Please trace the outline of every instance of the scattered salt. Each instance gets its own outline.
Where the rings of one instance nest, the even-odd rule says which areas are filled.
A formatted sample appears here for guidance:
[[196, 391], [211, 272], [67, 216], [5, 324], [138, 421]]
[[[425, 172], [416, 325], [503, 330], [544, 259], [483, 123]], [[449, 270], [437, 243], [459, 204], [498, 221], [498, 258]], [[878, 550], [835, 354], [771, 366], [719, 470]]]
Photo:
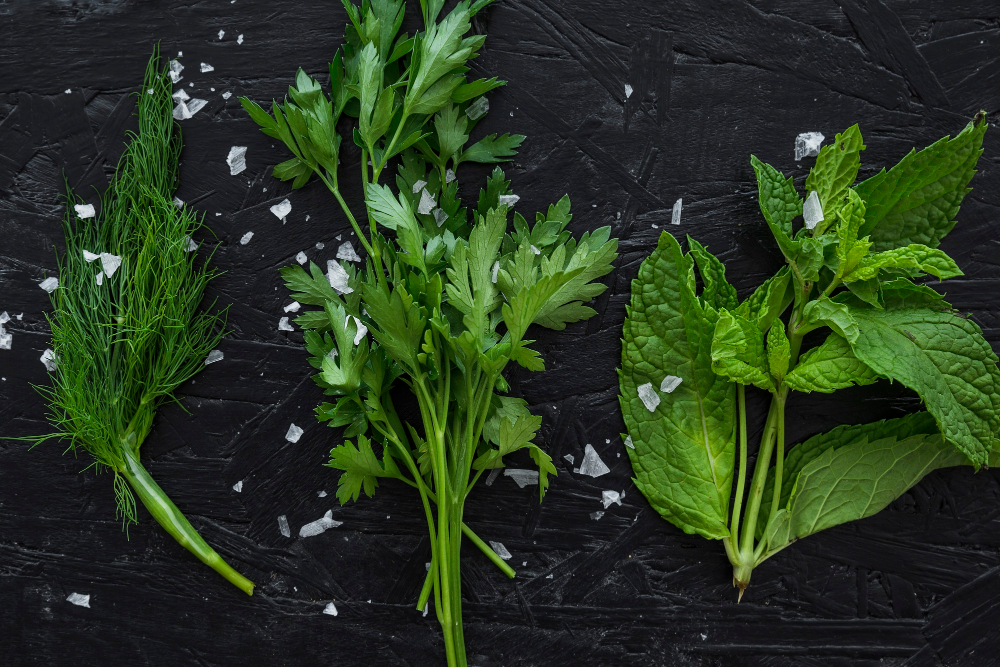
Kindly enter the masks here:
[[438, 227], [441, 227], [444, 223], [449, 217], [449, 216], [444, 210], [439, 207], [434, 209], [432, 213]]
[[825, 136], [819, 132], [807, 132], [805, 133], [800, 133], [796, 138], [794, 143], [795, 161], [799, 161], [805, 157], [815, 156], [819, 154], [822, 142], [825, 140]]
[[295, 259], [300, 265], [304, 265], [308, 260], [307, 255], [302, 251], [297, 253]]
[[595, 521], [599, 520], [604, 516], [605, 512], [603, 511], [597, 511], [590, 513], [590, 518]]
[[427, 184], [426, 180], [417, 180], [412, 187], [412, 193], [415, 194], [419, 192], [424, 189]]
[[[323, 613], [327, 615], [338, 616], [338, 610], [333, 602], [329, 602], [324, 608]], [[242, 35], [240, 37], [242, 40]]]
[[465, 112], [469, 119], [474, 121], [479, 119], [487, 113], [489, 109], [489, 101], [485, 96], [481, 96], [470, 105]]
[[223, 39], [225, 34], [225, 30], [221, 29], [220, 29], [218, 33], [218, 39], [221, 40]]
[[349, 285], [349, 276], [345, 269], [335, 260], [328, 260], [327, 265], [327, 275], [330, 286], [340, 294], [347, 294], [355, 291]]
[[207, 63], [202, 62], [200, 65], [200, 69], [201, 73], [205, 73], [214, 71], [214, 67]]
[[625, 84], [624, 87], [625, 94], [626, 98], [630, 98], [630, 97], [633, 92], [633, 88], [630, 84]]
[[637, 394], [649, 412], [654, 412], [661, 401], [659, 396], [653, 387], [651, 383], [646, 383], [637, 387]]
[[634, 450], [635, 449], [631, 436], [627, 436], [624, 442], [625, 446], [629, 448]]
[[186, 238], [186, 243], [184, 251], [188, 253], [197, 251], [198, 245], [189, 235], [184, 238]]
[[173, 203], [176, 208], [183, 208], [185, 202], [178, 197], [175, 196], [173, 199]]
[[[179, 82], [183, 78], [179, 73], [185, 68], [178, 60], [171, 60], [169, 63], [169, 70], [168, 74], [172, 82], [175, 84]], [[179, 52], [178, 56], [179, 58], [183, 52]]]
[[818, 223], [824, 220], [824, 215], [821, 202], [816, 191], [811, 190], [803, 206], [803, 216], [806, 229], [812, 229], [816, 227]]
[[591, 444], [586, 444], [584, 456], [577, 473], [593, 477], [599, 477], [611, 471], [602, 460]]
[[320, 498], [328, 497], [327, 496], [327, 492], [324, 490], [322, 490], [316, 494]]
[[499, 205], [503, 205], [508, 207], [512, 207], [519, 201], [520, 197], [515, 194], [504, 194], [498, 196], [498, 201]]
[[286, 313], [291, 312], [297, 312], [301, 309], [301, 304], [296, 301], [292, 301], [291, 303], [283, 307], [283, 311]]
[[539, 473], [537, 470], [523, 469], [513, 469], [509, 468], [504, 470], [504, 475], [510, 477], [520, 488], [524, 488], [529, 485], [537, 485], [539, 482]]
[[65, 599], [72, 604], [83, 607], [90, 608], [90, 594], [80, 594], [73, 592]]
[[286, 433], [285, 438], [288, 442], [297, 443], [303, 433], [303, 429], [299, 427], [292, 423], [289, 427]]
[[294, 331], [294, 327], [290, 325], [288, 317], [281, 317], [278, 324], [278, 331]]
[[224, 359], [224, 354], [221, 350], [213, 349], [208, 354], [204, 362], [205, 366], [214, 363], [215, 363]]
[[502, 560], [508, 560], [513, 556], [501, 542], [493, 541], [488, 542], [494, 551]]
[[103, 271], [100, 271], [96, 274], [95, 279], [96, 283], [98, 286], [102, 286], [103, 284], [104, 279], [104, 275]]
[[336, 528], [344, 523], [332, 519], [332, 510], [328, 510], [321, 518], [306, 524], [301, 527], [299, 533], [299, 537], [303, 538], [315, 536], [321, 534], [331, 528]]
[[57, 361], [54, 352], [50, 348], [43, 351], [40, 359], [47, 371], [52, 372], [57, 369]]
[[90, 263], [100, 258], [100, 253], [92, 253], [84, 249], [82, 252], [86, 262]]
[[244, 40], [243, 34], [239, 34], [237, 39], [237, 43], [241, 45], [243, 42], [243, 38]]
[[[321, 250], [325, 248], [325, 243], [321, 242], [316, 242], [315, 247], [320, 250]], [[308, 222], [309, 217], [307, 214], [306, 219]]]
[[682, 202], [682, 198], [678, 198], [675, 202], [672, 209], [671, 218], [671, 225], [681, 225]]
[[78, 217], [84, 219], [93, 218], [96, 214], [94, 204], [76, 204], [74, 208]]
[[285, 537], [290, 537], [291, 535], [286, 515], [279, 515], [277, 520], [281, 534]]
[[354, 262], [360, 262], [361, 258], [356, 252], [351, 242], [350, 241], [346, 241], [339, 246], [337, 253], [337, 260], [344, 260]]
[[495, 261], [492, 268], [491, 273], [491, 280], [493, 284], [497, 283], [498, 274], [500, 267], [499, 261]]
[[69, 88], [64, 91], [65, 94], [71, 94], [72, 90]]
[[421, 197], [418, 206], [417, 212], [422, 215], [430, 214], [437, 204], [433, 196], [424, 188], [421, 192]]
[[231, 175], [238, 175], [246, 169], [245, 156], [248, 148], [244, 146], [232, 146], [228, 155], [226, 161], [230, 168]]
[[290, 201], [287, 198], [276, 204], [270, 207], [270, 211], [278, 218], [284, 222], [287, 215], [291, 212], [292, 208]]
[[533, 254], [537, 255], [541, 254], [540, 250], [535, 246], [531, 244], [530, 248]]
[[240, 238], [240, 245], [246, 245], [251, 240], [254, 235], [254, 231], [249, 231]]
[[568, 454], [563, 456], [564, 460], [566, 460], [572, 466], [575, 462], [575, 456], [571, 454]]
[[453, 169], [447, 169], [445, 175], [445, 183], [450, 183], [456, 180], [457, 177]]
[[230, 98], [232, 94], [230, 91], [226, 91], [221, 95], [224, 100], [228, 100]]
[[39, 287], [49, 293], [53, 292], [58, 286], [58, 278], [54, 277], [49, 277], [39, 283]]
[[183, 101], [185, 102], [190, 99], [190, 97], [183, 88], [174, 92], [171, 96], [175, 101], [179, 102]]
[[422, 612], [422, 616], [425, 617], [428, 615], [429, 609], [429, 602], [426, 602]]
[[121, 257], [107, 252], [100, 253], [100, 257], [104, 273], [110, 279], [120, 266], [122, 262]]
[[233, 485], [232, 489], [236, 492], [242, 492], [243, 485], [243, 481], [241, 480], [239, 481]]
[[621, 499], [621, 495], [619, 492], [611, 490], [603, 490], [601, 501], [606, 510], [611, 504], [616, 503], [620, 506], [622, 505]]
[[[363, 340], [369, 329], [357, 318], [352, 315], [347, 317], [354, 320], [356, 328], [356, 334], [353, 342], [356, 347]], [[345, 331], [347, 330], [349, 319], [345, 318]]]
[[667, 375], [660, 384], [660, 391], [666, 393], [671, 393], [681, 384], [682, 380], [679, 376]]

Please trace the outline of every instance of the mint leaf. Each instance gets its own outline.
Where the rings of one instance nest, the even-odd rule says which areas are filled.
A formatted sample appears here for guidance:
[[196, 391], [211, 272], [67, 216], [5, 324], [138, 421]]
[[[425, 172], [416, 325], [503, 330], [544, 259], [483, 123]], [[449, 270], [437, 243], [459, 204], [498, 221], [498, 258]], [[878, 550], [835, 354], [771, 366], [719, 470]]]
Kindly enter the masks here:
[[866, 385], [875, 383], [880, 377], [872, 369], [855, 357], [850, 345], [844, 337], [832, 332], [822, 344], [805, 352], [796, 366], [785, 379], [785, 383], [794, 390], [805, 393], [814, 392], [828, 393], [855, 385]]
[[987, 125], [982, 111], [954, 138], [945, 137], [919, 152], [912, 151], [888, 172], [884, 170], [857, 186], [856, 190], [866, 203], [865, 222], [860, 232], [862, 236], [870, 234], [876, 252], [916, 243], [936, 248], [943, 237], [953, 228], [960, 204], [969, 191], [967, 187], [975, 171]]
[[751, 164], [755, 172], [758, 184], [760, 209], [784, 256], [790, 261], [794, 260], [798, 250], [798, 243], [792, 240], [792, 220], [802, 214], [802, 199], [795, 190], [791, 177], [786, 179], [776, 168], [761, 162], [751, 154]]
[[691, 255], [695, 261], [704, 286], [701, 296], [702, 300], [717, 310], [723, 308], [732, 310], [737, 308], [739, 302], [736, 291], [727, 281], [725, 275], [725, 268], [721, 261], [712, 254], [696, 240], [688, 236], [687, 238]]
[[815, 232], [818, 236], [835, 220], [850, 187], [856, 179], [860, 163], [860, 151], [865, 149], [859, 127], [855, 124], [843, 132], [836, 135], [834, 142], [822, 148], [806, 180], [805, 187], [807, 191], [816, 191], [824, 213], [824, 221], [820, 222]]
[[766, 331], [771, 325], [785, 310], [793, 301], [793, 287], [789, 266], [781, 268], [776, 275], [768, 279], [734, 310], [734, 314], [755, 322], [762, 331]]
[[[635, 449], [627, 448], [639, 489], [662, 516], [686, 532], [712, 539], [723, 539], [729, 535], [727, 524], [734, 462], [735, 440], [735, 386], [711, 370], [711, 345], [716, 316], [714, 310], [702, 306], [687, 277], [693, 268], [693, 259], [683, 254], [674, 237], [663, 231], [656, 250], [642, 264], [631, 288], [631, 299], [623, 332], [624, 341], [620, 379], [622, 413]], [[652, 413], [646, 408], [637, 389], [648, 382], [658, 388], [666, 375], [682, 377], [682, 383], [670, 394], [659, 393], [661, 401]]]
[[753, 385], [768, 391], [773, 390], [774, 386], [769, 371], [768, 357], [765, 350], [763, 334], [755, 323], [724, 310], [719, 311], [711, 346], [712, 370], [716, 373], [744, 385]]
[[803, 333], [824, 325], [829, 327], [852, 343], [858, 338], [858, 326], [850, 309], [842, 303], [838, 303], [824, 295], [819, 298], [808, 303], [803, 310]]
[[942, 251], [919, 244], [912, 244], [877, 253], [864, 258], [851, 272], [844, 276], [844, 282], [863, 281], [877, 278], [881, 269], [913, 269], [930, 274], [940, 279], [945, 279], [964, 275], [952, 259]]

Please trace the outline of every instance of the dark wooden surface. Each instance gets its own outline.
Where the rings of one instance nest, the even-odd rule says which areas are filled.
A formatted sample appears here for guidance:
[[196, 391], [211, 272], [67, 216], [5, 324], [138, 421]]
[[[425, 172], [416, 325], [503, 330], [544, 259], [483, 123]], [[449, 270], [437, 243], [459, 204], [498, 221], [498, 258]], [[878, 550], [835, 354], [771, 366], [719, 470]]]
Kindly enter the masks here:
[[[948, 470], [934, 473], [880, 515], [803, 540], [761, 567], [739, 606], [721, 545], [682, 534], [655, 515], [631, 483], [616, 400], [620, 329], [629, 283], [666, 223], [675, 198], [685, 199], [681, 232], [693, 234], [723, 258], [742, 296], [778, 267], [780, 258], [757, 209], [750, 152], [803, 180], [812, 158], [794, 163], [793, 140], [800, 131], [836, 132], [857, 121], [864, 132], [863, 176], [944, 135], [958, 132], [977, 109], [1000, 110], [1000, 7], [995, 0], [804, 0], [774, 1], [505, 0], [476, 21], [490, 35], [476, 68], [511, 83], [491, 96], [491, 112], [480, 131], [520, 132], [529, 136], [510, 174], [526, 214], [570, 193], [576, 232], [611, 223], [623, 252], [596, 318], [560, 333], [537, 332], [549, 371], [512, 378], [513, 390], [544, 416], [543, 442], [561, 468], [544, 503], [505, 477], [472, 493], [467, 520], [484, 538], [504, 542], [520, 575], [510, 582], [472, 549], [463, 560], [466, 634], [471, 662], [481, 667], [525, 665], [995, 665], [1000, 647], [1000, 477], [993, 471]], [[338, 507], [335, 473], [321, 465], [340, 435], [312, 418], [320, 393], [310, 379], [299, 334], [276, 330], [288, 297], [276, 271], [302, 250], [322, 264], [349, 228], [327, 192], [316, 183], [293, 193], [269, 174], [286, 152], [259, 133], [240, 109], [236, 95], [263, 101], [282, 95], [298, 65], [319, 76], [341, 38], [346, 15], [334, 1], [98, 2], [0, 2], [0, 309], [24, 318], [9, 323], [14, 349], [0, 352], [0, 435], [45, 433], [44, 406], [30, 384], [47, 382], [39, 356], [48, 345], [47, 296], [36, 284], [55, 268], [53, 247], [61, 246], [59, 195], [63, 170], [82, 193], [104, 187], [130, 123], [131, 99], [155, 40], [171, 55], [183, 50], [184, 88], [210, 104], [182, 125], [185, 139], [180, 197], [204, 213], [221, 243], [216, 264], [227, 272], [211, 289], [232, 311], [224, 358], [181, 389], [186, 408], [164, 408], [143, 451], [151, 472], [211, 543], [260, 587], [249, 599], [197, 562], [144, 514], [127, 539], [115, 517], [110, 475], [97, 475], [52, 442], [31, 451], [18, 442], [0, 441], [0, 665], [437, 665], [444, 661], [437, 623], [413, 609], [429, 552], [417, 498], [408, 488], [384, 483], [373, 499]], [[1000, 132], [993, 128], [956, 229], [943, 244], [968, 275], [948, 283], [949, 300], [976, 320], [999, 349]], [[882, 383], [825, 398], [795, 397], [789, 405], [789, 436], [794, 441], [838, 424], [893, 416], [916, 407], [909, 392]], [[573, 474], [563, 455], [580, 455], [591, 442], [612, 471], [597, 480]], [[344, 524], [317, 537], [298, 539], [297, 528], [330, 510]], [[246, 173], [230, 177], [225, 159], [231, 145], [248, 145]], [[603, 489], [626, 490], [625, 503], [593, 521]], [[294, 207], [284, 227], [267, 209], [288, 195]], [[470, 196], [485, 172], [469, 168], [463, 178]], [[306, 430], [297, 445], [283, 439], [293, 421]], [[72, 591], [91, 595], [89, 609], [65, 601]], [[275, 518], [287, 514], [294, 537], [282, 537]], [[334, 600], [339, 616], [321, 613]]]

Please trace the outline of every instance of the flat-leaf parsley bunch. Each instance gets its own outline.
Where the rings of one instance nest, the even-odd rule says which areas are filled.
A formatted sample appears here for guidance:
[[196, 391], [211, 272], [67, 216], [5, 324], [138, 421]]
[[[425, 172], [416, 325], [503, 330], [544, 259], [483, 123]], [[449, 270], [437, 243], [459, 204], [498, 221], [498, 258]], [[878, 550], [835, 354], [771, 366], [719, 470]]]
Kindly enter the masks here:
[[[275, 167], [274, 175], [301, 188], [314, 173], [328, 186], [361, 240], [368, 257], [359, 271], [348, 262], [329, 261], [326, 274], [316, 264], [281, 271], [296, 301], [321, 308], [298, 316], [318, 384], [337, 401], [318, 406], [317, 416], [354, 439], [332, 449], [329, 466], [341, 470], [337, 497], [343, 502], [374, 493], [380, 478], [396, 479], [417, 489], [424, 509], [432, 546], [432, 561], [416, 608], [423, 609], [432, 592], [449, 665], [466, 665], [461, 615], [460, 545], [464, 534], [510, 577], [515, 573], [463, 521], [464, 502], [482, 473], [504, 466], [504, 456], [525, 448], [538, 466], [540, 497], [556, 471], [549, 456], [533, 442], [541, 423], [521, 398], [509, 397], [503, 373], [511, 362], [535, 372], [545, 364], [526, 336], [532, 323], [559, 330], [596, 312], [585, 304], [607, 288], [595, 280], [610, 272], [618, 247], [607, 226], [574, 239], [567, 228], [571, 218], [568, 196], [536, 216], [533, 224], [510, 211], [517, 198], [497, 167], [470, 211], [459, 197], [455, 170], [465, 162], [493, 163], [509, 159], [524, 138], [518, 135], [488, 135], [469, 146], [469, 135], [489, 108], [484, 93], [504, 84], [495, 78], [466, 81], [465, 73], [486, 36], [469, 35], [472, 17], [490, 1], [461, 2], [441, 18], [442, 0], [421, 1], [424, 30], [414, 35], [399, 34], [404, 12], [402, 0], [364, 1], [360, 8], [345, 0], [349, 20], [343, 45], [330, 64], [330, 94], [300, 69], [284, 104], [273, 103], [271, 115], [246, 98], [243, 105], [265, 134], [282, 140], [295, 157]], [[367, 235], [339, 192], [340, 122], [360, 149], [360, 163], [346, 166], [364, 185]], [[393, 401], [393, 387], [407, 387], [420, 411], [417, 424], [403, 421]], [[391, 158], [399, 158], [395, 179], [385, 176]]]

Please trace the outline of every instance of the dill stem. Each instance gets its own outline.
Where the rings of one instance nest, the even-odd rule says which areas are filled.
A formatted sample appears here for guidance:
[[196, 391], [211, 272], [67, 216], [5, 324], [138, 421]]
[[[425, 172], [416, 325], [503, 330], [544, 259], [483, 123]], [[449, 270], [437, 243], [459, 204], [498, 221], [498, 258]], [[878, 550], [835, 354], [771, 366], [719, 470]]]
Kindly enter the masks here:
[[247, 594], [252, 596], [254, 584], [226, 563], [219, 554], [210, 547], [140, 463], [137, 455], [127, 448], [123, 450], [125, 466], [118, 472], [124, 476], [149, 512], [166, 531], [200, 560], [223, 576], [228, 581]]

